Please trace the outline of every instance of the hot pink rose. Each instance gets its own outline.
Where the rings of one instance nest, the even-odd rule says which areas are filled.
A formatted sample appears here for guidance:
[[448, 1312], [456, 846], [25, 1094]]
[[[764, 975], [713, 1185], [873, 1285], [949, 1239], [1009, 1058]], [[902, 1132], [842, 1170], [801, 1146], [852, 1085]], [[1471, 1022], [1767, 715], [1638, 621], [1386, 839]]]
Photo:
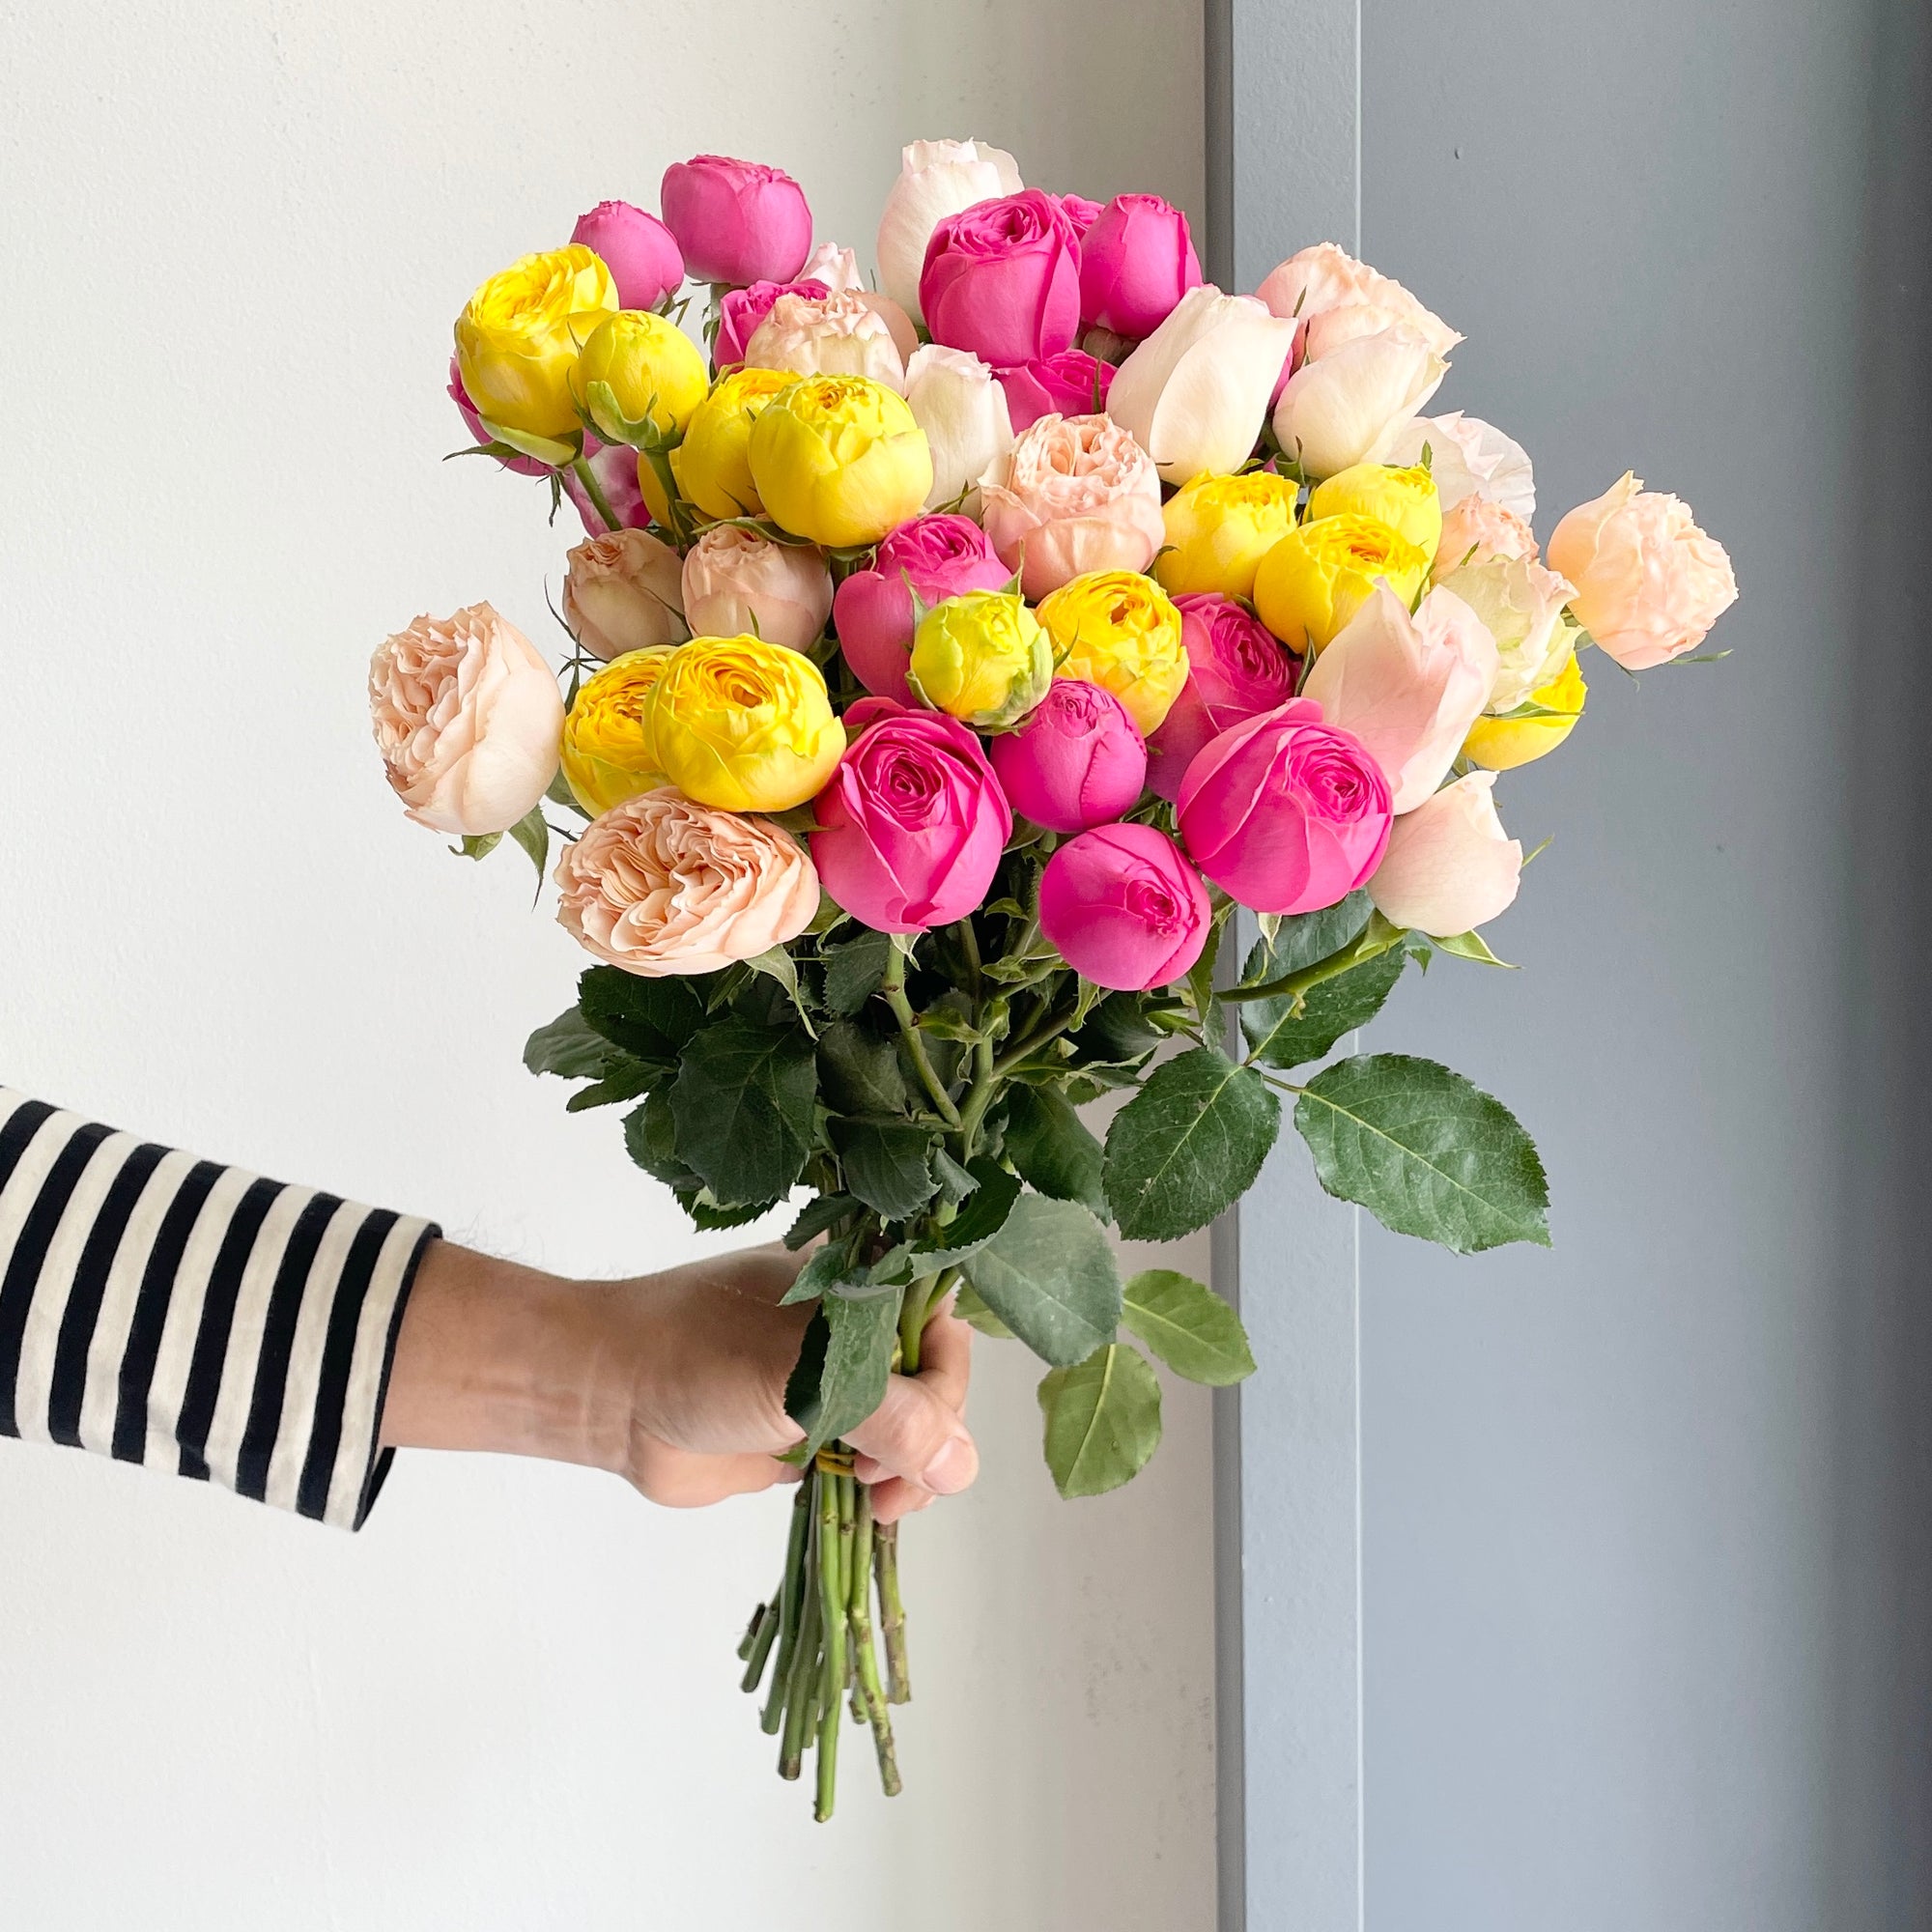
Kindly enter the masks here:
[[1100, 213], [1082, 237], [1080, 279], [1083, 322], [1133, 339], [1147, 337], [1166, 319], [1188, 289], [1202, 284], [1203, 276], [1185, 215], [1157, 194], [1130, 193], [1116, 196]]
[[1199, 876], [1171, 839], [1152, 826], [1124, 822], [1083, 832], [1054, 852], [1042, 874], [1039, 904], [1041, 930], [1075, 972], [1102, 987], [1141, 992], [1182, 979], [1200, 957], [1212, 923], [1210, 901]]
[[1065, 193], [1054, 197], [1072, 225], [1077, 238], [1084, 240], [1086, 234], [1102, 212], [1103, 205], [1073, 193]]
[[780, 169], [708, 154], [669, 166], [663, 180], [660, 198], [666, 223], [679, 244], [688, 272], [699, 281], [740, 287], [764, 279], [784, 283], [797, 274], [811, 249], [812, 217], [799, 184]]
[[1045, 414], [1075, 415], [1104, 412], [1115, 366], [1079, 349], [1067, 349], [1055, 355], [995, 372], [1006, 392], [1012, 428], [1017, 434]]
[[[644, 528], [652, 520], [639, 489], [637, 451], [623, 444], [603, 444], [587, 430], [584, 434], [584, 456], [620, 527]], [[557, 471], [558, 479], [577, 511], [587, 534], [594, 536], [606, 534], [610, 526], [572, 468]]]
[[964, 515], [941, 514], [916, 518], [893, 529], [879, 544], [873, 568], [853, 573], [838, 588], [834, 602], [834, 624], [846, 663], [868, 691], [909, 707], [913, 702], [906, 676], [915, 624], [913, 596], [927, 608], [963, 591], [1004, 588], [1012, 574], [995, 554], [983, 530]]
[[720, 370], [745, 361], [749, 343], [781, 296], [793, 294], [821, 299], [831, 292], [822, 281], [808, 279], [796, 282], [757, 281], [745, 288], [728, 291], [721, 299], [720, 326], [714, 347], [715, 361]]
[[1182, 615], [1182, 638], [1189, 668], [1186, 683], [1151, 741], [1148, 778], [1152, 789], [1169, 800], [1177, 798], [1189, 763], [1211, 739], [1249, 717], [1277, 708], [1294, 696], [1300, 665], [1250, 611], [1232, 599], [1213, 593], [1188, 593], [1173, 599]]
[[824, 888], [846, 913], [878, 931], [910, 932], [955, 922], [980, 905], [997, 868], [1012, 823], [1009, 808], [979, 737], [966, 725], [943, 713], [906, 710], [888, 698], [860, 699], [845, 714], [849, 749], [814, 804], [819, 829], [811, 835], [812, 854]]
[[1016, 729], [993, 738], [991, 759], [1010, 805], [1023, 816], [1054, 832], [1078, 832], [1119, 817], [1136, 805], [1146, 784], [1148, 750], [1129, 714], [1115, 695], [1081, 679], [1055, 679], [1044, 697]]
[[1286, 915], [1317, 910], [1338, 902], [1371, 876], [1388, 842], [1392, 819], [1390, 786], [1372, 754], [1352, 734], [1322, 723], [1320, 705], [1298, 697], [1224, 731], [1197, 755], [1184, 777], [1179, 802], [1179, 822], [1187, 849], [1206, 875], [1252, 911]]
[[657, 217], [623, 201], [603, 201], [577, 220], [570, 241], [590, 247], [609, 267], [622, 308], [646, 311], [682, 286], [685, 276], [683, 257], [669, 229]]
[[939, 222], [927, 244], [920, 284], [920, 306], [935, 341], [970, 351], [997, 369], [1057, 355], [1073, 344], [1080, 323], [1079, 245], [1073, 223], [1053, 196], [1036, 188], [976, 204]]

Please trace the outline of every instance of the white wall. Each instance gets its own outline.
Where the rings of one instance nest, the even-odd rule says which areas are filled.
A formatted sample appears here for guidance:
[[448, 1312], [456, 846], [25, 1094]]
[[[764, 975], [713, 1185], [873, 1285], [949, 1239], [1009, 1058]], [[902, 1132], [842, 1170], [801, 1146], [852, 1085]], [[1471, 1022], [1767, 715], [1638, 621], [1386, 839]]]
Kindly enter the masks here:
[[[608, 193], [651, 202], [664, 165], [699, 148], [759, 156], [800, 176], [826, 234], [865, 248], [903, 139], [972, 131], [1014, 148], [1030, 179], [1096, 195], [1145, 185], [1200, 208], [1200, 12], [1191, 0], [993, 0], [944, 10], [856, 0], [706, 9], [607, 0], [0, 5], [0, 179], [10, 293], [0, 303], [0, 1078], [161, 1139], [443, 1219], [451, 1233], [558, 1269], [616, 1273], [702, 1250], [667, 1199], [625, 1163], [611, 1115], [575, 1120], [517, 1065], [524, 1035], [566, 1002], [580, 956], [530, 897], [520, 856], [462, 867], [388, 801], [367, 739], [359, 682], [370, 645], [412, 612], [489, 597], [541, 638], [567, 534], [545, 529], [533, 487], [439, 457], [460, 440], [440, 387], [451, 316], [474, 282]], [[907, 1531], [918, 1698], [900, 1732], [910, 1790], [890, 1809], [852, 1762], [840, 1822], [814, 1832], [732, 1684], [731, 1644], [774, 1564], [782, 1502], [676, 1518], [588, 1473], [504, 1462], [405, 1458], [365, 1535], [354, 1541], [220, 1495], [68, 1453], [0, 1443], [0, 1859], [9, 1926], [420, 1931], [550, 1926], [1185, 1928], [1212, 1923], [1208, 1409], [1198, 1391], [1170, 1389], [1169, 1440], [1149, 1475], [1118, 1498], [1063, 1507], [1041, 1470], [1027, 1363], [988, 1347], [974, 1415], [986, 1455], [980, 1488]]]

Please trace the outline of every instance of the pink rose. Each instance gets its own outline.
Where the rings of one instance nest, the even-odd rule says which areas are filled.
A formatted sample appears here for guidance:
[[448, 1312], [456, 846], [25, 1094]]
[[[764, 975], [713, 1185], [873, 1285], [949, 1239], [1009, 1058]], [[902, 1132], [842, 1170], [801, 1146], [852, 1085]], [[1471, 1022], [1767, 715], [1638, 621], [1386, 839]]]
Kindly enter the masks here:
[[844, 716], [851, 743], [814, 807], [819, 829], [811, 835], [812, 853], [826, 891], [846, 913], [876, 930], [906, 933], [954, 922], [976, 909], [985, 897], [1011, 829], [1011, 812], [980, 739], [968, 726], [943, 713], [905, 710], [888, 698], [859, 699]]
[[1025, 596], [1037, 601], [1081, 574], [1106, 569], [1144, 570], [1165, 539], [1159, 478], [1151, 459], [1129, 433], [1105, 415], [1047, 415], [1039, 417], [987, 472], [981, 487], [982, 516], [987, 536], [1009, 570], [1020, 569]]
[[819, 297], [781, 292], [744, 347], [743, 361], [749, 366], [809, 374], [841, 374], [865, 377], [901, 394], [905, 387], [905, 366], [887, 319], [861, 292], [842, 291]]
[[1535, 562], [1539, 551], [1531, 526], [1512, 510], [1471, 494], [1444, 511], [1439, 540], [1432, 568], [1432, 581], [1439, 582], [1466, 565], [1480, 565], [1500, 559]]
[[611, 271], [621, 308], [647, 311], [682, 286], [685, 276], [683, 257], [669, 229], [657, 217], [625, 202], [612, 200], [600, 203], [577, 220], [570, 241], [587, 246], [603, 260]]
[[910, 707], [913, 701], [906, 678], [915, 625], [913, 596], [927, 608], [964, 591], [1005, 588], [1011, 573], [993, 551], [984, 531], [964, 515], [942, 514], [918, 517], [893, 529], [879, 544], [872, 568], [852, 573], [838, 586], [834, 599], [835, 626], [846, 663], [869, 692]]
[[822, 637], [834, 597], [830, 573], [822, 554], [811, 545], [781, 543], [739, 525], [718, 525], [702, 532], [684, 558], [681, 585], [684, 614], [694, 636], [729, 638], [750, 635], [801, 652]]
[[1725, 548], [1699, 529], [1688, 505], [1674, 496], [1647, 492], [1629, 471], [1604, 496], [1566, 514], [1547, 547], [1549, 566], [1577, 586], [1569, 610], [1607, 654], [1626, 669], [1638, 670], [1662, 664], [1695, 647], [1739, 593]]
[[739, 288], [763, 279], [783, 283], [796, 276], [811, 248], [811, 215], [801, 187], [789, 175], [769, 166], [715, 156], [699, 156], [668, 168], [660, 189], [664, 220], [679, 243], [689, 274], [701, 281]]
[[1387, 844], [1392, 818], [1389, 785], [1375, 758], [1352, 734], [1323, 723], [1320, 705], [1298, 698], [1229, 728], [1196, 755], [1183, 780], [1179, 804], [1179, 825], [1187, 849], [1206, 875], [1252, 911], [1288, 915], [1317, 910], [1338, 902], [1372, 875]]
[[1184, 214], [1158, 195], [1128, 192], [1111, 200], [1082, 235], [1080, 279], [1083, 322], [1130, 338], [1146, 338], [1166, 319], [1188, 290], [1203, 283], [1202, 271]]
[[597, 818], [562, 852], [554, 873], [559, 892], [558, 921], [588, 951], [622, 969], [645, 977], [704, 974], [780, 947], [805, 930], [817, 911], [820, 894], [813, 863], [797, 840], [766, 820], [707, 808], [666, 786], [627, 800]]
[[817, 244], [800, 270], [800, 279], [821, 281], [829, 292], [864, 291], [865, 279], [859, 269], [855, 250], [828, 241]]
[[1139, 730], [1118, 696], [1084, 680], [1055, 679], [1044, 697], [1015, 729], [992, 740], [991, 760], [1010, 804], [1021, 815], [1054, 832], [1078, 832], [1119, 817], [1137, 804], [1147, 781], [1148, 752]]
[[902, 149], [902, 169], [888, 195], [875, 242], [880, 284], [885, 294], [912, 314], [919, 314], [921, 274], [929, 239], [940, 220], [981, 201], [1018, 191], [1023, 185], [1012, 156], [980, 141], [920, 140]]
[[1496, 642], [1473, 611], [1449, 589], [1432, 588], [1412, 617], [1400, 598], [1379, 582], [1351, 619], [1320, 654], [1302, 686], [1301, 696], [1320, 704], [1323, 721], [1348, 732], [1367, 747], [1388, 780], [1394, 812], [1411, 811], [1433, 793], [1449, 769], [1474, 723], [1488, 702], [1500, 666]]
[[781, 296], [786, 295], [821, 298], [831, 293], [824, 283], [813, 278], [791, 282], [762, 280], [726, 293], [720, 302], [720, 326], [714, 346], [714, 360], [720, 370], [744, 363], [749, 343]]
[[1071, 192], [1053, 196], [1073, 227], [1076, 237], [1083, 241], [1094, 223], [1102, 212], [1102, 205]]
[[1054, 355], [995, 372], [1006, 392], [1012, 428], [1018, 433], [1045, 414], [1079, 415], [1103, 412], [1115, 371], [1113, 365], [1078, 349], [1067, 349]]
[[920, 306], [934, 341], [971, 351], [991, 366], [1007, 367], [1056, 355], [1072, 345], [1080, 324], [1079, 243], [1071, 221], [1053, 197], [1036, 188], [976, 204], [938, 222], [927, 244], [919, 289]]
[[1350, 338], [1405, 323], [1423, 338], [1434, 356], [1444, 357], [1463, 337], [1425, 307], [1406, 287], [1351, 257], [1331, 242], [1303, 248], [1269, 273], [1255, 292], [1273, 313], [1297, 324], [1296, 362], [1315, 359]]
[[683, 641], [689, 634], [682, 618], [682, 565], [676, 550], [642, 529], [627, 529], [587, 538], [567, 553], [567, 568], [561, 602], [563, 620], [581, 648], [608, 662], [630, 651]]
[[1041, 931], [1077, 974], [1098, 985], [1116, 990], [1144, 991], [1182, 979], [1200, 957], [1212, 923], [1210, 901], [1198, 874], [1170, 838], [1151, 825], [1122, 823], [1083, 832], [1054, 852], [1042, 874], [1039, 902]]
[[404, 632], [387, 637], [371, 657], [368, 687], [373, 729], [391, 784], [413, 820], [432, 829], [469, 837], [507, 831], [538, 804], [557, 771], [564, 713], [555, 678], [529, 639], [486, 603], [461, 609], [446, 620], [418, 615]]
[[1471, 931], [1506, 910], [1517, 896], [1523, 857], [1520, 842], [1507, 838], [1492, 802], [1495, 773], [1485, 771], [1466, 776], [1432, 794], [1417, 809], [1396, 818], [1386, 853], [1367, 886], [1373, 902], [1393, 923], [1442, 938]]
[[1213, 593], [1187, 593], [1173, 599], [1182, 617], [1182, 640], [1188, 664], [1188, 679], [1150, 743], [1148, 780], [1154, 792], [1171, 800], [1178, 797], [1189, 763], [1211, 739], [1249, 717], [1276, 709], [1293, 697], [1301, 665], [1248, 610], [1232, 599]]
[[[621, 528], [643, 528], [651, 523], [650, 511], [642, 497], [638, 474], [638, 452], [624, 444], [602, 444], [595, 436], [585, 431], [583, 455]], [[572, 468], [555, 472], [565, 493], [575, 506], [587, 535], [607, 534], [610, 526]]]
[[[491, 433], [476, 412], [464, 384], [457, 356], [453, 354], [449, 362], [446, 391], [457, 407], [473, 445], [483, 445], [493, 440]], [[516, 456], [497, 459], [500, 467], [520, 475], [536, 476], [546, 474], [550, 467], [534, 458]]]

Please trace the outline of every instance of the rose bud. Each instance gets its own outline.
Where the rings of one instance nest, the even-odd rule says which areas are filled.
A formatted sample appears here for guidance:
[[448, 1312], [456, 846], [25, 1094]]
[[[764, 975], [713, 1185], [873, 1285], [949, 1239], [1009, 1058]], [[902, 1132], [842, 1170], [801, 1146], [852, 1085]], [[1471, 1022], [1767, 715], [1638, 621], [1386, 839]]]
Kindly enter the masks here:
[[639, 436], [652, 439], [680, 434], [710, 387], [702, 356], [683, 331], [665, 318], [648, 311], [622, 310], [607, 318], [585, 340], [574, 384], [601, 436], [611, 442], [627, 442]]
[[1078, 576], [1097, 570], [1143, 570], [1163, 541], [1159, 478], [1149, 456], [1126, 431], [1104, 415], [1043, 416], [1033, 423], [985, 475], [980, 490], [984, 526], [996, 552], [1010, 571], [1019, 570], [1026, 596], [1039, 600]]
[[1228, 729], [1196, 755], [1183, 780], [1177, 813], [1185, 847], [1206, 875], [1250, 910], [1288, 916], [1336, 904], [1371, 877], [1385, 849], [1392, 821], [1388, 781], [1372, 754], [1352, 734], [1322, 723], [1321, 705], [1301, 697]]
[[783, 529], [831, 549], [852, 549], [873, 544], [922, 508], [932, 487], [933, 468], [928, 442], [901, 395], [863, 377], [811, 375], [796, 381], [772, 399], [753, 424], [748, 451], [753, 481], [770, 518]]
[[1151, 335], [1186, 293], [1204, 280], [1185, 215], [1157, 194], [1128, 193], [1114, 197], [1082, 234], [1080, 278], [1083, 322], [1136, 339]]
[[1153, 564], [1154, 576], [1170, 593], [1213, 592], [1232, 597], [1251, 597], [1258, 565], [1270, 549], [1294, 528], [1299, 485], [1291, 479], [1263, 469], [1235, 475], [1201, 475], [1182, 487], [1163, 507], [1165, 542]]
[[1432, 313], [1403, 285], [1351, 257], [1331, 242], [1307, 246], [1273, 270], [1255, 292], [1274, 314], [1296, 323], [1298, 360], [1312, 360], [1353, 336], [1375, 332], [1398, 323], [1412, 328], [1437, 356], [1445, 356], [1463, 337]]
[[638, 528], [590, 537], [567, 552], [567, 571], [561, 598], [564, 622], [581, 648], [608, 662], [634, 650], [683, 641], [688, 632], [682, 618], [681, 563], [676, 552], [658, 538]]
[[664, 175], [660, 198], [665, 221], [681, 248], [688, 272], [696, 280], [740, 288], [760, 280], [786, 282], [797, 276], [811, 247], [811, 215], [801, 187], [790, 176], [774, 167], [708, 155], [671, 165]]
[[1318, 360], [1305, 361], [1281, 391], [1271, 417], [1276, 438], [1308, 476], [1323, 478], [1380, 455], [1397, 428], [1426, 405], [1446, 375], [1448, 364], [1414, 328], [1398, 322], [1381, 330], [1345, 341]]
[[820, 297], [781, 294], [745, 346], [744, 363], [800, 374], [844, 374], [867, 377], [901, 394], [905, 388], [904, 363], [885, 318], [858, 293], [846, 291]]
[[1471, 931], [1505, 911], [1517, 896], [1523, 857], [1520, 842], [1507, 838], [1492, 802], [1493, 772], [1471, 773], [1431, 795], [1418, 808], [1396, 818], [1387, 849], [1366, 887], [1375, 905], [1394, 924], [1442, 938]]
[[735, 523], [707, 528], [684, 558], [681, 588], [686, 618], [695, 636], [726, 637], [749, 633], [768, 642], [802, 651], [821, 638], [834, 601], [831, 575], [822, 554], [810, 545], [781, 543]]
[[1368, 462], [1348, 468], [1315, 486], [1310, 495], [1306, 515], [1308, 522], [1345, 513], [1367, 517], [1397, 532], [1435, 561], [1444, 521], [1432, 472], [1420, 465], [1402, 468]]
[[[476, 411], [464, 385], [458, 355], [452, 354], [449, 365], [446, 391], [456, 406], [473, 444], [482, 446], [493, 440], [492, 432]], [[502, 469], [521, 475], [537, 476], [547, 473], [551, 467], [535, 458], [526, 455], [496, 458]]]
[[980, 141], [922, 140], [903, 148], [901, 172], [888, 195], [875, 244], [880, 282], [885, 294], [916, 318], [920, 316], [920, 282], [928, 242], [939, 221], [975, 204], [1019, 191], [1022, 185], [1012, 155]]
[[811, 277], [789, 282], [760, 281], [725, 293], [720, 301], [720, 325], [712, 350], [716, 366], [722, 371], [745, 362], [749, 343], [781, 296], [793, 295], [820, 299], [832, 292], [824, 283]]
[[621, 443], [605, 443], [587, 430], [583, 436], [583, 459], [605, 499], [602, 507], [594, 500], [573, 465], [554, 473], [578, 513], [585, 533], [593, 537], [610, 533], [611, 527], [603, 511], [608, 506], [619, 529], [642, 529], [652, 522], [652, 513], [642, 490], [639, 456], [635, 450]]
[[1444, 511], [1441, 534], [1431, 572], [1432, 582], [1442, 582], [1461, 568], [1501, 560], [1536, 561], [1540, 551], [1531, 526], [1512, 510], [1471, 494]]
[[582, 809], [593, 816], [668, 782], [659, 761], [652, 730], [651, 700], [677, 646], [664, 643], [622, 654], [579, 687], [564, 721], [561, 735], [561, 768], [570, 791]]
[[978, 484], [986, 469], [1009, 450], [1014, 440], [1006, 391], [988, 367], [970, 353], [934, 344], [917, 348], [906, 367], [905, 393], [915, 418], [925, 433], [932, 455], [934, 477], [926, 507], [961, 501], [968, 509], [978, 505]]
[[1047, 413], [1071, 416], [1103, 413], [1115, 372], [1113, 365], [1080, 349], [1067, 349], [1053, 356], [1038, 358], [996, 372], [1006, 394], [1013, 429], [1021, 432]]
[[834, 602], [835, 626], [845, 662], [868, 691], [909, 706], [914, 701], [906, 680], [915, 627], [914, 597], [928, 608], [968, 590], [1005, 589], [1011, 574], [993, 551], [982, 529], [961, 514], [923, 515], [896, 526], [879, 544], [873, 568], [854, 572], [838, 587]]
[[1138, 802], [1147, 782], [1149, 751], [1121, 699], [1099, 687], [1078, 679], [1055, 679], [1047, 693], [1016, 729], [993, 738], [990, 757], [1010, 804], [1021, 815], [1054, 832], [1076, 832], [1119, 818]]
[[1053, 654], [1047, 634], [1017, 591], [973, 590], [947, 599], [930, 610], [917, 623], [907, 677], [915, 698], [984, 731], [1015, 724], [1043, 699], [1053, 676]]
[[1040, 930], [1076, 973], [1103, 988], [1142, 992], [1182, 979], [1198, 960], [1212, 925], [1211, 904], [1199, 876], [1171, 839], [1152, 826], [1123, 822], [1083, 832], [1056, 850], [1043, 871], [1039, 895]]
[[614, 281], [620, 305], [627, 309], [650, 310], [681, 287], [685, 278], [684, 261], [672, 233], [658, 217], [620, 200], [604, 201], [577, 219], [570, 241], [587, 246], [605, 262]]
[[1377, 582], [1386, 582], [1406, 603], [1416, 595], [1429, 570], [1425, 554], [1386, 526], [1364, 517], [1337, 516], [1306, 524], [1290, 532], [1264, 556], [1256, 572], [1253, 594], [1258, 612], [1272, 633], [1296, 653], [1322, 649], [1365, 602]]
[[581, 429], [574, 383], [582, 343], [620, 304], [608, 267], [590, 249], [574, 243], [557, 250], [525, 256], [476, 289], [455, 322], [455, 346], [462, 387], [492, 437], [500, 429], [547, 440], [574, 439]]
[[[752, 428], [767, 405], [795, 380], [789, 371], [739, 367], [724, 374], [693, 413], [681, 442], [669, 451], [668, 462], [680, 493], [707, 516], [720, 519], [761, 516], [764, 509], [752, 477], [749, 455]], [[639, 471], [640, 479], [662, 494], [647, 461]]]
[[1456, 411], [1432, 417], [1410, 417], [1399, 425], [1385, 440], [1380, 460], [1400, 467], [1420, 464], [1425, 446], [1429, 449], [1431, 472], [1444, 515], [1468, 498], [1479, 498], [1509, 510], [1526, 526], [1534, 518], [1535, 497], [1532, 464], [1522, 446], [1490, 423]]
[[1038, 606], [1038, 620], [1054, 642], [1055, 675], [1093, 682], [1120, 698], [1145, 738], [1157, 730], [1186, 681], [1187, 669], [1180, 612], [1153, 582], [1140, 573], [1118, 570], [1084, 574], [1053, 593]]
[[1495, 772], [1514, 769], [1548, 754], [1563, 743], [1582, 716], [1588, 692], [1577, 657], [1573, 650], [1557, 676], [1529, 692], [1529, 699], [1545, 716], [1512, 720], [1487, 715], [1479, 719], [1464, 741], [1463, 753], [1474, 765]]
[[1187, 664], [1186, 682], [1149, 745], [1148, 781], [1162, 798], [1177, 799], [1189, 763], [1212, 738], [1248, 718], [1276, 708], [1294, 696], [1300, 666], [1256, 617], [1230, 598], [1209, 594], [1183, 594], [1174, 600], [1182, 619], [1182, 642]]
[[939, 221], [928, 242], [920, 280], [920, 306], [934, 340], [970, 351], [994, 367], [1009, 366], [1058, 354], [1072, 345], [1080, 326], [1079, 244], [1071, 223], [1054, 198], [1036, 188], [982, 202]]
[[1495, 644], [1499, 665], [1485, 706], [1491, 712], [1506, 712], [1523, 703], [1536, 688], [1553, 679], [1574, 653], [1577, 630], [1565, 617], [1565, 607], [1576, 591], [1567, 579], [1529, 559], [1501, 556], [1470, 562], [1442, 579], [1438, 587], [1460, 598], [1475, 614]]

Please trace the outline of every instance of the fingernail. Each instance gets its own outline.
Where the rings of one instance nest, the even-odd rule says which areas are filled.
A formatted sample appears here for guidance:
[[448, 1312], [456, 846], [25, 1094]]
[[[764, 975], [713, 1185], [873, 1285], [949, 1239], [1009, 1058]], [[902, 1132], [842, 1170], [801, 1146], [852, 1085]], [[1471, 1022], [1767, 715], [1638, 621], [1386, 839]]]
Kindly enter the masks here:
[[970, 1485], [977, 1471], [977, 1453], [969, 1437], [957, 1434], [947, 1442], [924, 1469], [921, 1478], [922, 1485], [936, 1493], [949, 1494], [957, 1492]]

